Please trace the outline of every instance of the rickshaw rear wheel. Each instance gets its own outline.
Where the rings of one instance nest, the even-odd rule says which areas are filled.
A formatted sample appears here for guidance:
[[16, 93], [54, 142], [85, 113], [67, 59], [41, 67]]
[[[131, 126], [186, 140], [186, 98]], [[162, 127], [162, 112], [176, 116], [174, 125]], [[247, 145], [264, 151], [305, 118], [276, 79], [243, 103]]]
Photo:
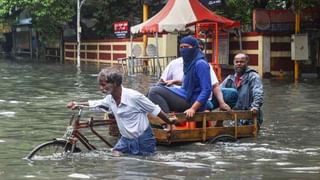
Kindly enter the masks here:
[[220, 135], [219, 135], [208, 140], [207, 143], [208, 144], [214, 144], [218, 142], [236, 142], [237, 140], [234, 136], [227, 134], [222, 134]]

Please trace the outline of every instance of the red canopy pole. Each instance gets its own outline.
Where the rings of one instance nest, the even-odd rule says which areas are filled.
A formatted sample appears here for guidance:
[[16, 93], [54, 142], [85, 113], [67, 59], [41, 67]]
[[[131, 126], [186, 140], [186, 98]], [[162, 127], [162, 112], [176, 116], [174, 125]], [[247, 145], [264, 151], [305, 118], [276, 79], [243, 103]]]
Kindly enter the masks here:
[[[207, 27], [209, 30], [211, 26], [212, 28], [212, 37], [211, 35], [212, 42], [211, 40], [212, 46], [212, 51], [211, 62], [208, 62], [212, 64], [213, 69], [215, 72], [219, 81], [223, 80], [222, 79], [221, 74], [221, 70], [218, 59], [219, 57], [218, 55], [219, 51], [218, 36], [219, 38], [218, 31], [218, 24], [217, 22], [213, 22], [197, 23], [196, 21], [195, 26], [195, 38], [199, 38], [200, 37], [199, 33], [201, 29], [201, 27]], [[213, 54], [214, 52], [214, 56]], [[216, 49], [213, 49], [214, 48]]]
[[195, 38], [197, 38], [198, 40], [199, 34], [198, 36], [199, 32], [200, 24], [196, 23], [195, 26]]
[[219, 49], [217, 48], [219, 48], [218, 41], [218, 23], [214, 23], [216, 32], [216, 36], [215, 41], [216, 45], [215, 54], [215, 61], [214, 65], [215, 63], [214, 67], [216, 68], [214, 68], [217, 75], [218, 80], [220, 81], [222, 80], [221, 73], [221, 69], [219, 65], [218, 56]]

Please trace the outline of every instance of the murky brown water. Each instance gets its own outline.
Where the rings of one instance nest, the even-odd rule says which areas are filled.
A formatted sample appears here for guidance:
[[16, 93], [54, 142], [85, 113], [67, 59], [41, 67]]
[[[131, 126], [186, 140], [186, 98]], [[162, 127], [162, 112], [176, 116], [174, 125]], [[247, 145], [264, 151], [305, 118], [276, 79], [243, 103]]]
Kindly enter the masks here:
[[[315, 79], [304, 79], [296, 85], [290, 81], [264, 79], [265, 95], [264, 113], [265, 120], [258, 138], [241, 139], [238, 143], [210, 146], [199, 143], [187, 144], [182, 146], [166, 147], [158, 147], [158, 154], [152, 157], [112, 157], [106, 147], [101, 146], [102, 150], [81, 155], [62, 160], [42, 160], [31, 162], [22, 159], [35, 145], [53, 138], [62, 136], [71, 113], [65, 106], [69, 100], [80, 100], [93, 99], [102, 97], [97, 87], [96, 78], [99, 68], [93, 65], [82, 65], [80, 74], [74, 65], [63, 65], [51, 63], [32, 63], [24, 61], [12, 61], [0, 59], [0, 163], [0, 179], [156, 179], [310, 179], [319, 179], [320, 169], [320, 102], [320, 81]], [[126, 77], [124, 85], [138, 90], [145, 93], [147, 89], [157, 79], [142, 75], [131, 77]]]

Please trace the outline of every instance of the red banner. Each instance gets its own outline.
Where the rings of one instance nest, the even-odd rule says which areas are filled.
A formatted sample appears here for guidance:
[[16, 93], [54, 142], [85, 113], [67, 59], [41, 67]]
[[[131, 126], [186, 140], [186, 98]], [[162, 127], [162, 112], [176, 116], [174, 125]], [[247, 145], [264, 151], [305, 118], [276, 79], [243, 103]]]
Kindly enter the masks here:
[[114, 31], [115, 35], [119, 38], [125, 38], [127, 36], [129, 29], [129, 25], [128, 21], [121, 21], [119, 22], [115, 22], [114, 25]]

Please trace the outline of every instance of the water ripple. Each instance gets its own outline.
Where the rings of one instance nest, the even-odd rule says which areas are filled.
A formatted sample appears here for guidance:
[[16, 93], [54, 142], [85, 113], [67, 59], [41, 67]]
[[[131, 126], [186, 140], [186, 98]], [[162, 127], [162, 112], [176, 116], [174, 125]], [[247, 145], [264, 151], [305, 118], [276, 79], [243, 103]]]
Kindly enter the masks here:
[[6, 111], [4, 112], [0, 112], [0, 116], [3, 115], [1, 116], [10, 117], [14, 117], [16, 113], [17, 112]]

